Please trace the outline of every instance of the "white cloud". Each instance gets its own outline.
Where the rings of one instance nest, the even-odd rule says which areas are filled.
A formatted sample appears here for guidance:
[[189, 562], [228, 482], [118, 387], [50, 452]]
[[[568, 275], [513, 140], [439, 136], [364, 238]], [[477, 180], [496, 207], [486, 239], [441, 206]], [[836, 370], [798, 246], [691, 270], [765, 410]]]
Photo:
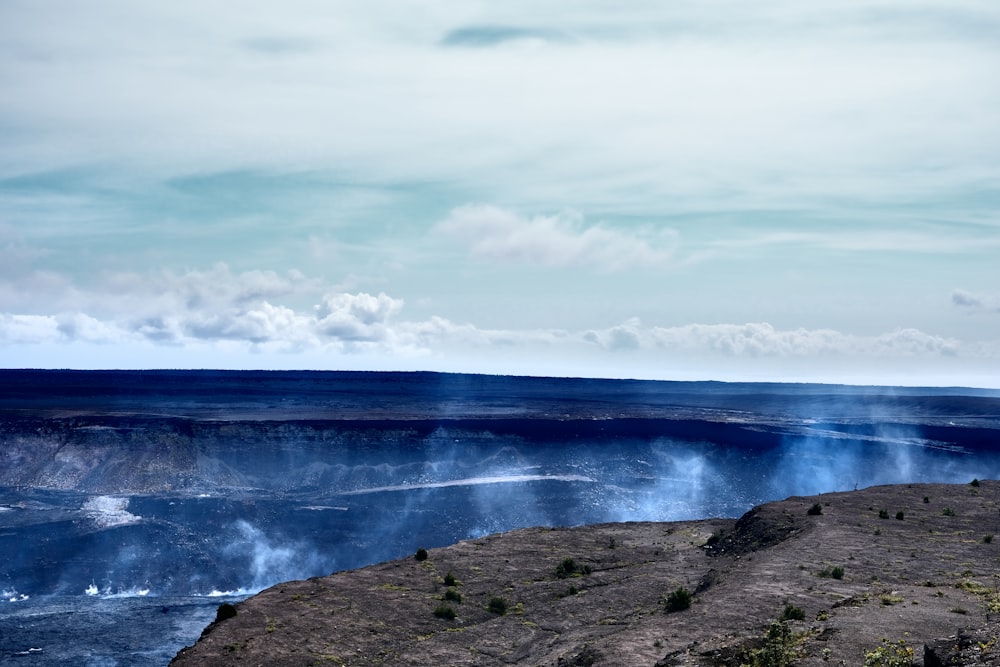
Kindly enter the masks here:
[[766, 323], [726, 324], [694, 324], [672, 327], [646, 326], [636, 318], [604, 329], [576, 330], [516, 328], [488, 329], [435, 316], [422, 320], [402, 319], [402, 301], [384, 294], [358, 293], [331, 293], [321, 305], [299, 310], [265, 301], [243, 309], [234, 308], [220, 314], [202, 310], [170, 311], [142, 321], [128, 318], [99, 319], [81, 312], [56, 315], [0, 314], [0, 366], [36, 365], [37, 353], [63, 367], [176, 367], [197, 359], [197, 366], [224, 368], [350, 368], [673, 379], [832, 381], [889, 384], [961, 384], [992, 387], [1000, 375], [1000, 342], [953, 340], [910, 328], [863, 337], [830, 329], [778, 329]]
[[21, 344], [25, 343], [32, 344], [57, 341], [63, 337], [59, 330], [59, 323], [55, 317], [49, 316], [0, 313], [0, 341], [6, 344]]
[[[343, 292], [296, 273], [285, 277], [265, 272], [234, 273], [221, 264], [209, 271], [172, 274], [148, 284], [135, 283], [132, 293], [122, 294], [123, 282], [111, 280], [107, 292], [86, 294], [86, 304], [100, 304], [101, 315], [73, 309], [51, 314], [0, 313], [0, 340], [9, 345], [68, 343], [147, 344], [177, 348], [217, 345], [249, 351], [367, 353], [378, 352], [389, 358], [407, 359], [419, 355], [444, 361], [463, 355], [486, 360], [488, 367], [494, 355], [547, 355], [572, 359], [629, 357], [651, 360], [707, 359], [726, 360], [873, 361], [912, 360], [919, 363], [945, 359], [978, 359], [994, 364], [1000, 361], [996, 341], [960, 341], [909, 328], [865, 336], [828, 329], [778, 329], [767, 323], [725, 324], [691, 324], [672, 327], [646, 326], [637, 317], [608, 328], [583, 330], [516, 328], [487, 329], [433, 315], [423, 320], [402, 319], [403, 300], [383, 293]], [[316, 290], [326, 290], [314, 305], [299, 307], [293, 303]], [[144, 311], [138, 315], [132, 311], [137, 302], [145, 302]], [[971, 299], [959, 292], [958, 301]]]
[[609, 350], [634, 349], [657, 349], [701, 355], [721, 354], [726, 357], [815, 358], [833, 357], [850, 358], [910, 358], [952, 356], [961, 348], [961, 342], [932, 335], [913, 329], [903, 329], [875, 336], [860, 336], [827, 329], [806, 329], [780, 330], [767, 323], [727, 324], [693, 324], [676, 327], [644, 327], [636, 318], [621, 325], [602, 330], [592, 330], [583, 334], [587, 340]]
[[568, 212], [548, 216], [540, 215], [529, 218], [499, 207], [490, 205], [465, 205], [452, 210], [448, 217], [435, 227], [436, 232], [453, 238], [466, 245], [474, 256], [492, 260], [518, 262], [547, 266], [581, 266], [606, 271], [617, 271], [639, 267], [666, 266], [671, 262], [674, 236], [671, 232], [660, 232], [651, 239], [597, 225], [585, 226], [580, 215]]
[[390, 332], [388, 325], [390, 318], [402, 308], [404, 302], [381, 293], [375, 296], [365, 293], [352, 294], [343, 293], [327, 296], [322, 304], [316, 307], [316, 329], [325, 336], [349, 342], [380, 342], [386, 340]]
[[[270, 271], [251, 271], [236, 273], [223, 263], [206, 270], [193, 270], [181, 273], [169, 272], [109, 274], [88, 290], [68, 287], [64, 282], [52, 280], [54, 298], [33, 306], [44, 313], [4, 313], [0, 322], [0, 339], [12, 343], [145, 341], [162, 345], [184, 346], [201, 341], [234, 341], [250, 346], [268, 345], [285, 350], [316, 348], [329, 344], [346, 346], [387, 342], [392, 335], [388, 322], [404, 303], [381, 293], [376, 296], [361, 292], [352, 294], [292, 270], [283, 275]], [[0, 282], [0, 294], [6, 286], [15, 292], [17, 285]]]
[[977, 294], [961, 289], [956, 289], [952, 291], [951, 300], [953, 305], [963, 308], [975, 313], [980, 312], [985, 312], [1000, 313], [1000, 296]]
[[975, 308], [982, 306], [982, 300], [977, 296], [967, 291], [961, 289], [957, 289], [952, 292], [952, 304], [963, 307], [971, 307]]
[[230, 309], [224, 313], [210, 314], [197, 313], [182, 323], [185, 333], [194, 338], [205, 340], [231, 340], [244, 341], [256, 344], [279, 341], [287, 345], [295, 345], [310, 341], [311, 320], [284, 306], [276, 306], [266, 301], [261, 301], [248, 308], [242, 309]]

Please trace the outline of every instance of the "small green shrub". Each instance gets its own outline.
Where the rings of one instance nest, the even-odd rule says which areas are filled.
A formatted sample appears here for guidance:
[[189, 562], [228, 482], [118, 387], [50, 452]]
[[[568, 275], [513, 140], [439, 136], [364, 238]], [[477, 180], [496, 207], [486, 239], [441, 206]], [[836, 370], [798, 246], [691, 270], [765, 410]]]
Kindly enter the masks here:
[[843, 578], [845, 571], [843, 567], [838, 565], [839, 566], [827, 566], [817, 574], [823, 578], [831, 578], [839, 580]]
[[448, 601], [453, 601], [457, 603], [462, 603], [462, 596], [454, 587], [449, 587], [445, 592], [443, 596], [443, 600]]
[[769, 625], [763, 646], [741, 652], [736, 663], [744, 667], [790, 667], [795, 659], [799, 657], [795, 639], [786, 621], [774, 621]]
[[218, 607], [215, 622], [217, 623], [237, 616], [237, 608], [232, 604], [227, 602], [222, 604]]
[[889, 518], [889, 514], [888, 510], [884, 509], [880, 509], [878, 517], [879, 516], [880, 519], [887, 519]]
[[949, 505], [942, 510], [942, 514], [945, 516], [955, 516], [955, 512]]
[[904, 512], [901, 510], [896, 512], [895, 518], [898, 520], [904, 520], [905, 516]]
[[930, 503], [930, 499], [929, 496], [924, 496], [923, 498], [923, 502], [924, 504], [928, 504]]
[[807, 515], [815, 516], [816, 515], [822, 515], [822, 507], [820, 503], [814, 503], [807, 511]]
[[992, 543], [994, 536], [993, 534], [985, 534], [982, 539], [983, 543], [988, 544]]
[[591, 569], [589, 565], [580, 565], [572, 558], [567, 557], [560, 562], [556, 567], [555, 573], [558, 578], [566, 578], [574, 576], [579, 576], [586, 575], [591, 573]]
[[428, 553], [425, 548], [422, 547], [417, 549], [414, 556], [415, 560], [420, 561], [418, 562], [426, 561], [428, 557]]
[[882, 643], [879, 647], [865, 653], [864, 667], [912, 667], [914, 652], [912, 647], [907, 646], [905, 642], [901, 640], [894, 644], [883, 638]]
[[665, 607], [665, 611], [669, 613], [681, 611], [689, 608], [692, 601], [692, 595], [686, 588], [680, 587], [669, 594], [666, 600]]
[[779, 618], [779, 621], [802, 620], [806, 619], [804, 610], [787, 602]]
[[510, 604], [502, 597], [495, 596], [490, 599], [487, 608], [490, 612], [501, 616], [505, 615]]
[[977, 479], [979, 478], [974, 478], [970, 483], [970, 485], [974, 487], [979, 487], [981, 482]]
[[576, 563], [574, 559], [567, 557], [558, 564], [555, 571], [558, 578], [566, 578], [576, 573]]
[[433, 613], [436, 617], [449, 620], [455, 619], [457, 615], [455, 611], [451, 606], [442, 604], [436, 607]]
[[451, 587], [457, 586], [459, 583], [458, 581], [452, 572], [448, 572], [444, 577], [443, 581], [446, 586]]

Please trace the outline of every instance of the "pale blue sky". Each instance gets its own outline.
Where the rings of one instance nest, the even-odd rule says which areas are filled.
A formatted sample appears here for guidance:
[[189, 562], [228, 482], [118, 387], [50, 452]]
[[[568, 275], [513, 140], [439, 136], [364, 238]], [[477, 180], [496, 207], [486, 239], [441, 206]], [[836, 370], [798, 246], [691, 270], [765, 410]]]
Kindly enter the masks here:
[[0, 3], [0, 366], [94, 367], [371, 368], [682, 379], [786, 379], [898, 384], [1000, 385], [1000, 5], [992, 0], [635, 3], [585, 2], [244, 2], [178, 0], [167, 5], [105, 0]]

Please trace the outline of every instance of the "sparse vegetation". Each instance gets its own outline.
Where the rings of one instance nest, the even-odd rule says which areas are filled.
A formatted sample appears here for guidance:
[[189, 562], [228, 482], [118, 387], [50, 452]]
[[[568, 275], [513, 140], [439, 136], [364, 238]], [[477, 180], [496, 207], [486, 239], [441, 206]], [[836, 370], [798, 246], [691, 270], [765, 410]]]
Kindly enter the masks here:
[[930, 499], [929, 496], [924, 496], [923, 498], [923, 502], [924, 504], [928, 504], [930, 503]]
[[831, 578], [839, 580], [843, 578], [845, 570], [842, 566], [827, 566], [817, 574], [823, 578]]
[[743, 667], [789, 667], [799, 655], [796, 643], [796, 639], [785, 621], [774, 621], [769, 625], [763, 646], [747, 650], [738, 656], [738, 663]]
[[[276, 645], [300, 634], [299, 614], [315, 613], [315, 628], [329, 628], [329, 640], [360, 647], [388, 644], [390, 628], [412, 622], [420, 656], [440, 665], [461, 661], [450, 652], [486, 647], [498, 631], [520, 643], [524, 662], [541, 664], [529, 639], [572, 618], [572, 638], [558, 652], [575, 663], [587, 641], [603, 637], [600, 662], [615, 662], [619, 636], [636, 643], [655, 657], [693, 658], [683, 650], [698, 643], [701, 662], [730, 667], [789, 667], [803, 663], [887, 667], [919, 664], [923, 641], [936, 656], [953, 649], [937, 628], [969, 628], [969, 637], [994, 656], [1000, 644], [991, 632], [1000, 611], [1000, 548], [992, 546], [999, 506], [987, 492], [996, 483], [987, 480], [978, 498], [968, 489], [913, 485], [928, 494], [934, 507], [918, 508], [924, 495], [878, 488], [861, 500], [845, 494], [821, 505], [823, 516], [802, 518], [814, 504], [796, 497], [764, 509], [736, 528], [736, 521], [713, 520], [667, 529], [645, 524], [615, 528], [615, 544], [603, 525], [563, 536], [540, 530], [462, 543], [420, 563], [409, 563], [414, 552], [341, 589], [323, 582], [299, 584], [273, 600], [270, 616], [247, 615], [248, 606], [238, 605], [241, 618], [226, 627], [253, 623], [256, 634]], [[358, 604], [367, 600], [384, 610], [385, 617], [359, 633], [349, 621], [359, 617]], [[655, 563], [658, 575], [671, 578], [657, 588], [649, 574], [619, 578], [619, 570]], [[769, 544], [784, 529], [804, 532], [810, 539]], [[954, 508], [957, 519], [940, 516], [946, 505]], [[893, 516], [905, 506], [905, 522], [892, 523]], [[890, 520], [871, 521], [885, 507]], [[705, 546], [706, 539], [718, 544], [713, 553]], [[594, 568], [590, 576], [582, 576], [585, 563]], [[450, 570], [458, 567], [465, 585]], [[870, 539], [878, 526], [883, 536]], [[661, 565], [672, 558], [678, 566]], [[416, 616], [406, 613], [416, 604]]]
[[900, 640], [894, 644], [883, 638], [880, 646], [870, 651], [865, 652], [864, 667], [912, 667], [914, 652], [912, 648], [906, 645], [905, 641]]
[[970, 482], [970, 486], [975, 487], [979, 487], [981, 482], [977, 479], [979, 478], [975, 478]]
[[425, 548], [421, 547], [416, 550], [414, 557], [416, 561], [420, 562], [426, 561], [428, 557], [428, 553]]
[[822, 507], [820, 503], [814, 503], [807, 511], [807, 515], [813, 516], [822, 514]]
[[586, 575], [591, 573], [591, 569], [589, 565], [580, 565], [572, 558], [567, 557], [560, 562], [557, 566], [555, 571], [557, 578], [566, 578], [574, 576], [579, 576]]
[[579, 594], [580, 590], [574, 585], [570, 585], [566, 590], [557, 594], [557, 598], [562, 598], [572, 596]]
[[889, 514], [888, 510], [884, 509], [880, 509], [878, 517], [879, 516], [880, 519], [887, 519], [889, 518]]
[[502, 616], [506, 614], [509, 606], [507, 600], [502, 597], [496, 596], [490, 598], [487, 608], [489, 612]]
[[680, 587], [669, 594], [666, 600], [665, 607], [665, 611], [669, 613], [681, 611], [689, 608], [692, 601], [692, 595], [686, 588]]
[[950, 506], [946, 506], [942, 511], [943, 516], [955, 516], [955, 511]]
[[790, 603], [787, 603], [779, 617], [779, 621], [804, 620], [805, 618], [805, 613], [802, 608], [795, 606]]
[[454, 609], [448, 605], [443, 604], [436, 607], [434, 611], [434, 615], [439, 618], [450, 620], [455, 619], [457, 615]]
[[898, 520], [903, 520], [905, 519], [905, 515], [903, 511], [899, 510], [894, 517]]

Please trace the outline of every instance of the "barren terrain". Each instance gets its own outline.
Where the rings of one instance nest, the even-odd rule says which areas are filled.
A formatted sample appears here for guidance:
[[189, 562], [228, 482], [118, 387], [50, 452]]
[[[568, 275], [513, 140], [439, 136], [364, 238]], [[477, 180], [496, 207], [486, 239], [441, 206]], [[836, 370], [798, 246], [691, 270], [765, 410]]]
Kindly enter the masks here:
[[[195, 646], [183, 650], [171, 664], [175, 667], [207, 665], [645, 665], [649, 666], [771, 664], [822, 665], [861, 665], [876, 648], [892, 654], [912, 648], [916, 665], [1000, 665], [1000, 537], [1000, 481], [979, 481], [964, 485], [922, 484], [886, 486], [779, 501], [756, 507], [737, 521], [723, 519], [688, 522], [605, 524], [561, 529], [533, 528], [484, 537], [429, 551], [425, 560], [412, 557], [324, 577], [279, 584], [237, 605], [235, 616], [210, 625]], [[681, 587], [693, 594], [691, 607], [667, 613], [667, 599]], [[785, 614], [787, 635], [766, 640], [769, 625]]]

